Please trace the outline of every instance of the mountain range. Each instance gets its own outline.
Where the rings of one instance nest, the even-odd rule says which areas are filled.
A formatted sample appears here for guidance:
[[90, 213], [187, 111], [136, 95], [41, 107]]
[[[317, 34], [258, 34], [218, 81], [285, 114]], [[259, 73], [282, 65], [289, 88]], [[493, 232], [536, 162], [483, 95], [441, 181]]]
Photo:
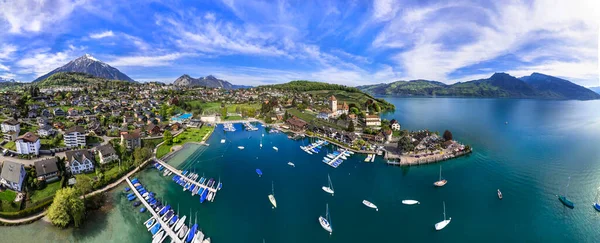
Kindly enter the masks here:
[[32, 82], [38, 82], [43, 80], [47, 78], [56, 73], [63, 72], [72, 72], [89, 74], [99, 78], [103, 78], [111, 80], [120, 80], [124, 81], [135, 82], [135, 81], [117, 69], [95, 58], [88, 54], [84, 55], [71, 61], [63, 66], [59, 67], [48, 73], [37, 78]]
[[590, 87], [589, 89], [599, 94], [600, 94], [600, 86], [596, 87]]
[[233, 89], [244, 88], [248, 88], [252, 86], [234, 85], [227, 81], [219, 79], [211, 75], [204, 77], [197, 78], [193, 78], [186, 74], [184, 74], [173, 82], [174, 86], [179, 86], [194, 87], [199, 86], [213, 88]]
[[12, 79], [6, 79], [2, 77], [0, 77], [0, 83], [9, 82], [16, 82], [16, 80]]
[[506, 73], [495, 73], [489, 78], [456, 83], [448, 85], [441, 82], [425, 80], [400, 81], [371, 85], [357, 86], [361, 90], [376, 95], [424, 96], [446, 96], [469, 97], [494, 97], [517, 98], [567, 99], [578, 99], [583, 100], [596, 99], [600, 99], [600, 95], [586, 88], [573, 83], [567, 80], [539, 73], [532, 73], [531, 75], [517, 78]]

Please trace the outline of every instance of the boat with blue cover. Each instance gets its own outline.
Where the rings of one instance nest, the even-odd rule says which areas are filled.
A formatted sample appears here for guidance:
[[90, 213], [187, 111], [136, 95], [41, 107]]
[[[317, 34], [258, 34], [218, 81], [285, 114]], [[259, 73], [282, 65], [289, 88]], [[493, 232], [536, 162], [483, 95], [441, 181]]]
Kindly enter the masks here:
[[148, 229], [153, 226], [156, 221], [157, 220], [153, 217], [152, 217], [146, 221], [145, 224], [146, 228]]
[[140, 205], [142, 203], [139, 201], [137, 201], [133, 203], [133, 206], [136, 207]]
[[129, 187], [125, 187], [124, 191], [127, 192], [128, 192], [132, 189]]
[[197, 230], [198, 226], [197, 224], [194, 224], [190, 230], [190, 232], [187, 237], [186, 240], [186, 242], [190, 243], [193, 240]]
[[157, 233], [160, 230], [161, 226], [160, 228], [160, 223], [158, 222], [156, 222], [154, 226], [150, 229], [150, 231], [152, 234], [153, 235]]
[[143, 208], [140, 208], [139, 212], [142, 213], [146, 212], [147, 208], [146, 210], [146, 207], [141, 207]]
[[128, 201], [132, 201], [136, 199], [136, 196], [131, 196], [133, 197], [128, 197]]
[[169, 226], [173, 226], [178, 220], [178, 216], [176, 215], [174, 215], [171, 219], [168, 224]]
[[201, 195], [200, 199], [200, 203], [202, 203], [206, 200], [208, 193], [209, 190], [207, 188], [206, 191], [205, 189]]
[[163, 209], [160, 210], [159, 215], [161, 216], [163, 215], [171, 208], [170, 205], [165, 206]]
[[256, 169], [256, 173], [260, 176], [258, 177], [261, 177], [263, 173], [262, 172], [260, 169]]
[[222, 186], [222, 184], [223, 183], [219, 182], [217, 188], [217, 190], [221, 190]]

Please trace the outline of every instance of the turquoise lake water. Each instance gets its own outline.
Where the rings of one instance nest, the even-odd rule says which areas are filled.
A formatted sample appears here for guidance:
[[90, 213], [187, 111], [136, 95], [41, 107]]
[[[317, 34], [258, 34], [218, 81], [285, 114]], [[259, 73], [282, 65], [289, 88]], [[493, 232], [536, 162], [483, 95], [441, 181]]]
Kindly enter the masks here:
[[[600, 242], [600, 213], [591, 208], [600, 182], [600, 101], [557, 101], [500, 99], [414, 98], [385, 98], [396, 105], [396, 112], [383, 115], [388, 119], [397, 118], [404, 129], [452, 130], [455, 139], [474, 148], [472, 155], [436, 164], [414, 167], [388, 167], [380, 157], [373, 163], [363, 163], [364, 155], [354, 155], [335, 170], [320, 161], [326, 152], [310, 156], [298, 148], [309, 140], [292, 141], [284, 134], [263, 134], [263, 128], [254, 132], [243, 131], [242, 126], [237, 124], [238, 131], [225, 133], [220, 125], [208, 141], [211, 146], [190, 146], [172, 159], [172, 163], [180, 168], [191, 170], [222, 181], [224, 185], [213, 203], [200, 204], [198, 196], [193, 197], [154, 169], [148, 169], [137, 176], [141, 182], [182, 213], [195, 215], [202, 230], [215, 242], [273, 242], [565, 242]], [[45, 242], [150, 242], [151, 237], [142, 224], [150, 215], [137, 213], [118, 189], [110, 195], [115, 207], [106, 213], [94, 213], [82, 229], [58, 230], [42, 221], [23, 226], [0, 228], [0, 232], [8, 242], [37, 242], [41, 239]], [[326, 202], [330, 210], [333, 232], [331, 236], [320, 227], [317, 218], [325, 213]], [[452, 222], [442, 231], [435, 231], [433, 225], [442, 220], [442, 201]], [[555, 195], [566, 192], [575, 205], [574, 209], [564, 208]], [[448, 184], [442, 188], [433, 188], [432, 183], [437, 180], [440, 164]], [[333, 197], [322, 191], [320, 187], [327, 184], [327, 173], [331, 176], [335, 192]], [[271, 191], [271, 181], [274, 185], [278, 208], [272, 209], [267, 196]], [[378, 212], [366, 207], [361, 203], [365, 198], [380, 207]], [[421, 200], [421, 205], [409, 206], [400, 204], [403, 199]], [[502, 189], [505, 198], [499, 201], [495, 191]], [[254, 171], [259, 167], [264, 175], [259, 178]], [[288, 161], [295, 162], [295, 169], [287, 165]], [[571, 176], [569, 188], [564, 187]], [[262, 138], [263, 149], [258, 148]], [[240, 151], [236, 146], [246, 146]]]

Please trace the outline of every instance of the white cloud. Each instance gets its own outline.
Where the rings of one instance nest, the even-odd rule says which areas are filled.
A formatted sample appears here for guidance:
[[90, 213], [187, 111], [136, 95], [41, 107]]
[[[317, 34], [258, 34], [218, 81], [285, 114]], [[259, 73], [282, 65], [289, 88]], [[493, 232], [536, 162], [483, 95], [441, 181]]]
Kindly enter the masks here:
[[94, 33], [90, 34], [90, 38], [95, 39], [99, 39], [108, 37], [112, 37], [114, 36], [114, 32], [113, 34], [112, 30], [108, 30], [110, 31], [98, 32], [100, 33]]
[[41, 32], [50, 24], [57, 23], [66, 18], [71, 14], [74, 9], [86, 1], [80, 0], [21, 0], [19, 1], [0, 1], [0, 19], [4, 19], [10, 26], [8, 31], [12, 33], [31, 32]]
[[6, 71], [10, 71], [10, 68], [0, 63], [0, 70]]
[[155, 56], [133, 56], [117, 57], [110, 61], [106, 61], [109, 65], [118, 67], [121, 66], [128, 66], [147, 67], [166, 66], [171, 65], [173, 61], [186, 56], [191, 56], [190, 54], [176, 53], [163, 55]]
[[396, 13], [398, 4], [395, 0], [374, 0], [373, 5], [373, 17], [378, 21], [383, 21], [388, 20], [394, 17]]
[[[572, 77], [589, 77], [591, 73], [597, 74], [599, 70], [596, 64], [598, 59], [596, 39], [599, 27], [599, 1], [536, 1], [531, 4], [518, 2], [499, 2], [495, 5], [484, 8], [469, 4], [454, 3], [450, 5], [436, 4], [418, 8], [407, 9], [388, 22], [372, 43], [373, 47], [380, 50], [395, 48], [405, 48], [391, 57], [397, 66], [404, 68], [404, 79], [421, 78], [446, 81], [449, 74], [459, 69], [484, 62], [488, 62], [504, 55], [511, 54], [523, 62], [514, 64], [522, 66], [518, 70], [546, 72]], [[551, 62], [543, 59], [551, 59]]]
[[59, 67], [64, 65], [73, 59], [77, 57], [84, 48], [83, 47], [79, 48], [72, 46], [70, 48], [62, 51], [53, 53], [46, 49], [47, 50], [40, 49], [31, 51], [23, 57], [23, 58], [16, 62], [16, 65], [19, 69], [14, 72], [23, 75], [29, 75], [34, 74], [38, 77], [47, 73]]
[[14, 45], [3, 43], [0, 47], [0, 60], [7, 59], [9, 59], [13, 56], [11, 55], [17, 51], [17, 47]]

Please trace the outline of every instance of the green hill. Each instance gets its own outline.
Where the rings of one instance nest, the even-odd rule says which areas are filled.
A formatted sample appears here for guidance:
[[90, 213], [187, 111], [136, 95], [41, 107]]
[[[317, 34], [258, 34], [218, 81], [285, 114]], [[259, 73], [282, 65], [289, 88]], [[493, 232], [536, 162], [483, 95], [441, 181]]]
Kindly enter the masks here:
[[366, 93], [355, 87], [350, 87], [342, 85], [311, 81], [299, 80], [297, 81], [292, 81], [287, 83], [270, 85], [259, 86], [259, 88], [270, 89], [274, 89], [298, 92], [305, 92], [317, 97], [327, 97], [333, 95], [338, 99], [338, 102], [345, 102], [349, 104], [353, 103], [359, 105], [365, 104], [368, 100], [372, 100], [376, 102], [382, 110], [393, 110], [395, 109], [394, 105], [382, 99], [376, 98], [367, 93]]
[[423, 80], [405, 81], [398, 81], [386, 84], [382, 84], [358, 86], [360, 90], [376, 95], [422, 96], [443, 96], [466, 97], [493, 97], [516, 98], [566, 99], [579, 99], [583, 100], [592, 99], [599, 99], [600, 95], [597, 95], [585, 88], [565, 80], [546, 75], [535, 73], [527, 77], [517, 78], [505, 73], [496, 73], [489, 78], [457, 83], [449, 85], [440, 82]]

